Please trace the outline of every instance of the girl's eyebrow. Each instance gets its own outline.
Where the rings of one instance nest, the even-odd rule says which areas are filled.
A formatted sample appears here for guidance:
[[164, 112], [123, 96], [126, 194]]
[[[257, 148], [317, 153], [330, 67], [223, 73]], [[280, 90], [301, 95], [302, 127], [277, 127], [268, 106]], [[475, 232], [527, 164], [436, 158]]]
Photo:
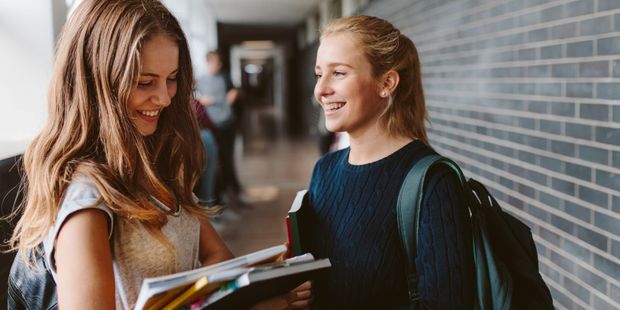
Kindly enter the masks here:
[[[353, 69], [354, 67], [350, 65], [345, 63], [335, 62], [333, 63], [329, 63], [325, 66], [328, 67], [345, 66]], [[315, 69], [320, 69], [319, 65], [315, 66]]]
[[[159, 75], [155, 73], [145, 72], [141, 72], [140, 75], [143, 76], [159, 77]], [[178, 71], [178, 69], [175, 70], [168, 75], [176, 74]]]

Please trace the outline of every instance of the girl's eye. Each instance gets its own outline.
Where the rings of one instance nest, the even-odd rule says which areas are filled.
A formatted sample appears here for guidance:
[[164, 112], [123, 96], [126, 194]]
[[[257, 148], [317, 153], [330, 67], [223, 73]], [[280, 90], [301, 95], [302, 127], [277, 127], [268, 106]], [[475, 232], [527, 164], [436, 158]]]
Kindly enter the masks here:
[[314, 75], [316, 80], [320, 79], [322, 76], [321, 74], [315, 73], [315, 75]]
[[143, 87], [148, 87], [152, 85], [152, 81], [139, 81], [138, 83], [138, 87], [145, 88]]
[[177, 76], [173, 76], [175, 77], [170, 77], [166, 80], [171, 81], [173, 81], [171, 82], [177, 81]]
[[345, 74], [345, 72], [339, 71], [335, 71], [334, 74], [336, 76], [344, 76]]

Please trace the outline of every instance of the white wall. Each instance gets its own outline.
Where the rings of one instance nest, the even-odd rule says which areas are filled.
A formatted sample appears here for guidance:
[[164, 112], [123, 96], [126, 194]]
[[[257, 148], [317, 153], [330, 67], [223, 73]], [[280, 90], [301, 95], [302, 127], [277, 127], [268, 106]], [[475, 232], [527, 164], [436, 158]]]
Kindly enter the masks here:
[[214, 13], [214, 9], [206, 2], [202, 0], [163, 0], [163, 2], [175, 16], [179, 21], [186, 36], [189, 44], [195, 76], [199, 75], [206, 71], [206, 63], [205, 56], [208, 51], [217, 48], [217, 22]]
[[[46, 96], [48, 83], [51, 75], [55, 40], [55, 34], [60, 30], [58, 26], [54, 27], [54, 20], [59, 21], [64, 20], [63, 11], [58, 1], [22, 0], [24, 1], [0, 1], [0, 67], [2, 71], [0, 75], [0, 159], [8, 157], [22, 152], [31, 139], [40, 131], [47, 116]], [[54, 12], [58, 15], [55, 19]]]

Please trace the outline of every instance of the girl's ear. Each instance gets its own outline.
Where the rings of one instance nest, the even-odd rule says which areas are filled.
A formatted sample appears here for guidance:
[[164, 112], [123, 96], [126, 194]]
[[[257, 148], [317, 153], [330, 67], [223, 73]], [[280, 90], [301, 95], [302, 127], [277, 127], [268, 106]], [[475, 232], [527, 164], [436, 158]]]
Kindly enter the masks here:
[[399, 75], [396, 71], [392, 70], [391, 70], [387, 72], [382, 76], [382, 85], [380, 88], [380, 93], [379, 93], [382, 98], [386, 98], [395, 91], [395, 90], [399, 83], [400, 79]]

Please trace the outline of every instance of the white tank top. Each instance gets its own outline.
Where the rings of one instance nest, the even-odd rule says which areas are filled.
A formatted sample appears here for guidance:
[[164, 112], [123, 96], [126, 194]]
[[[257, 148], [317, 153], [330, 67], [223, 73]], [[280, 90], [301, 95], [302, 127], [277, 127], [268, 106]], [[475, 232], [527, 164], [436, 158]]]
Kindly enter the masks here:
[[162, 229], [163, 234], [171, 243], [175, 247], [176, 253], [172, 253], [164, 244], [153, 236], [140, 223], [132, 223], [124, 219], [115, 217], [110, 209], [103, 204], [96, 204], [100, 195], [92, 181], [86, 177], [81, 176], [74, 178], [66, 191], [55, 224], [44, 242], [45, 257], [55, 281], [56, 277], [55, 263], [53, 257], [54, 245], [60, 228], [69, 215], [77, 211], [89, 208], [100, 209], [108, 214], [110, 221], [110, 238], [113, 259], [116, 290], [116, 309], [133, 309], [143, 279], [193, 269], [200, 266], [199, 257], [199, 246], [200, 222], [181, 207], [177, 213], [168, 215], [168, 222]]

